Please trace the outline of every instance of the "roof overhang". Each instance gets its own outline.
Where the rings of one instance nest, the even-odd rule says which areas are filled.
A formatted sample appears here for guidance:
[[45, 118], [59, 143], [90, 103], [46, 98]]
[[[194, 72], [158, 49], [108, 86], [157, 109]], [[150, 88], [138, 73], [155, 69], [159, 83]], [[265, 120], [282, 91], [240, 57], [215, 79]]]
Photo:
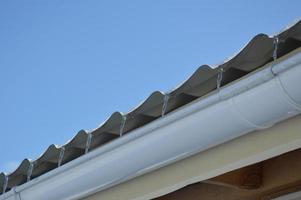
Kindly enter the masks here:
[[79, 199], [108, 188], [177, 161], [256, 130], [268, 128], [279, 122], [299, 114], [301, 110], [301, 92], [299, 83], [301, 72], [301, 51], [297, 49], [291, 53], [251, 74], [209, 94], [204, 97], [184, 106], [173, 112], [140, 128], [133, 130], [132, 132], [85, 155], [60, 167], [38, 177], [29, 182], [14, 188], [10, 191], [0, 196], [0, 200], [12, 200], [20, 196], [22, 200], [55, 199]]

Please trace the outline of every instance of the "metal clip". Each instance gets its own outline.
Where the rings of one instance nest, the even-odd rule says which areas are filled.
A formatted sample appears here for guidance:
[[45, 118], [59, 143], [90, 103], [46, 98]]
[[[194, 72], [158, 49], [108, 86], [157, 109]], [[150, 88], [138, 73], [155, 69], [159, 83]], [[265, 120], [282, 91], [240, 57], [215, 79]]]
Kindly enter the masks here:
[[35, 162], [30, 162], [30, 163], [27, 173], [27, 182], [31, 180], [32, 173], [34, 168]]
[[164, 97], [163, 101], [162, 110], [161, 116], [163, 117], [165, 115], [167, 108], [168, 103], [170, 96], [169, 94], [165, 94]]
[[62, 146], [59, 154], [58, 163], [58, 167], [60, 167], [62, 163], [64, 156], [65, 151], [65, 147], [63, 145], [63, 148]]
[[120, 126], [120, 130], [119, 132], [120, 138], [123, 134], [125, 125], [127, 117], [125, 116], [127, 115], [122, 115], [121, 123]]
[[273, 60], [275, 61], [277, 58], [277, 54], [278, 48], [279, 40], [278, 36], [274, 36], [273, 41], [274, 48], [273, 51]]
[[8, 184], [8, 179], [9, 179], [8, 175], [5, 174], [3, 186], [3, 193], [2, 191], [3, 195], [6, 191]]
[[220, 92], [220, 88], [222, 83], [224, 70], [223, 68], [219, 68], [219, 71], [217, 77], [217, 93], [220, 100], [222, 99]]
[[88, 133], [86, 143], [85, 150], [85, 154], [88, 153], [91, 143], [92, 139], [92, 134], [90, 133]]
[[217, 89], [219, 90], [220, 89], [223, 77], [224, 69], [222, 68], [220, 68], [217, 76]]

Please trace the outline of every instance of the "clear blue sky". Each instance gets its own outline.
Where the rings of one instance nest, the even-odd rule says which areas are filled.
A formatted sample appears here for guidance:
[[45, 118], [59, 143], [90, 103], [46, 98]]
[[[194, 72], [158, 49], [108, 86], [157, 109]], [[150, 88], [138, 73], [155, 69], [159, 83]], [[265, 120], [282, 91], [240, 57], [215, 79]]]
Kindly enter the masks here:
[[143, 100], [154, 90], [166, 91], [178, 85], [191, 75], [197, 67], [203, 64], [216, 64], [235, 54], [254, 36], [259, 33], [273, 34], [280, 31], [300, 17], [301, 0], [293, 0], [285, 2], [276, 0], [222, 1], [209, 0], [205, 1], [170, 0], [166, 1], [63, 1], [59, 0], [45, 1], [17, 1], [5, 0], [0, 2], [0, 146], [0, 171], [12, 171], [23, 158], [36, 158], [51, 144], [62, 144], [74, 136], [79, 129], [91, 130], [97, 126], [116, 110], [126, 112]]

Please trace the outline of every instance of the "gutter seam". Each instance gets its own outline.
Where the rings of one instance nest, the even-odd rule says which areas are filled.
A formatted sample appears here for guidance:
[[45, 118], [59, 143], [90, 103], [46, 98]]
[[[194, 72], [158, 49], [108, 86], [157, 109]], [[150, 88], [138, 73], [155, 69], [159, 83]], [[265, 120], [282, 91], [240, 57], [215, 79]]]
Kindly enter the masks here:
[[239, 108], [236, 103], [234, 98], [230, 98], [228, 102], [233, 105], [234, 109], [230, 111], [232, 111], [241, 119], [246, 123], [257, 130], [265, 129], [266, 128], [271, 127], [267, 125], [259, 125], [252, 122], [245, 117], [241, 112]]
[[280, 75], [276, 75], [275, 80], [276, 84], [278, 85], [281, 92], [284, 97], [288, 102], [291, 105], [299, 111], [301, 110], [301, 105], [300, 105], [296, 102], [295, 101], [289, 94], [283, 85], [283, 84], [279, 76]]

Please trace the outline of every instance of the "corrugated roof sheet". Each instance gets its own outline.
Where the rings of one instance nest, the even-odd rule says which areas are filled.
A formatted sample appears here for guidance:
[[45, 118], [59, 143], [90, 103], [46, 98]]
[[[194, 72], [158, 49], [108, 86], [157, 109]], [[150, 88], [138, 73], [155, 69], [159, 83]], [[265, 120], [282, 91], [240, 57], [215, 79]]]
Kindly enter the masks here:
[[126, 114], [118, 112], [113, 113], [103, 124], [94, 130], [88, 133], [83, 130], [79, 131], [72, 140], [60, 147], [52, 144], [48, 148], [38, 159], [31, 161], [28, 159], [24, 159], [17, 169], [13, 172], [7, 175], [3, 173], [0, 174], [0, 194], [9, 190], [14, 187], [22, 184], [64, 164], [71, 161], [96, 148], [100, 148], [103, 145], [128, 133], [132, 130], [142, 126], [176, 109], [217, 89], [217, 80], [221, 74], [222, 68], [222, 77], [220, 85], [221, 87], [255, 70], [272, 61], [277, 57], [278, 58], [288, 53], [301, 46], [301, 20], [294, 25], [284, 31], [273, 37], [263, 34], [256, 35], [236, 56], [214, 69], [207, 65], [203, 65], [196, 70], [189, 79], [177, 88], [166, 94], [159, 91], [154, 92], [140, 105], [133, 110]]

